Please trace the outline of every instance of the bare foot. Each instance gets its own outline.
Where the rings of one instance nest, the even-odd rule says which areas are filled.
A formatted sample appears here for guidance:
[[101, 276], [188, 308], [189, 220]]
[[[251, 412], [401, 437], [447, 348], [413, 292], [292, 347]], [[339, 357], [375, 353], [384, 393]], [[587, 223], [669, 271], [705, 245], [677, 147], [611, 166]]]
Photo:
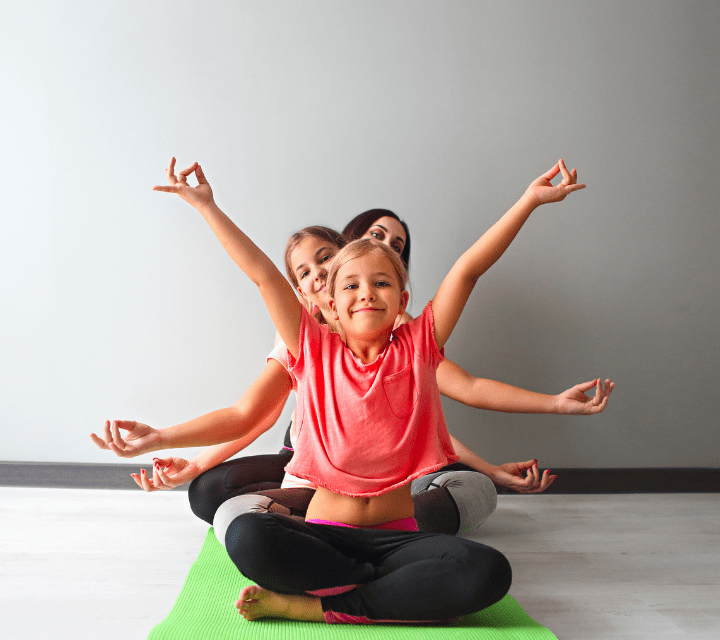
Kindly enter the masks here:
[[288, 595], [275, 593], [255, 585], [243, 588], [235, 605], [241, 615], [248, 620], [252, 620], [263, 617], [278, 617], [306, 621], [324, 621], [320, 598], [312, 596]]

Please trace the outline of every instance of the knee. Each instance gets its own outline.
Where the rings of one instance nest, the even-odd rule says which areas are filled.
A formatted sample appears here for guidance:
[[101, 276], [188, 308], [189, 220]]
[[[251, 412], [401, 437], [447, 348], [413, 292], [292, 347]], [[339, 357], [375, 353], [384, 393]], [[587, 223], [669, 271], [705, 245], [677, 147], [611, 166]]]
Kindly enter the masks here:
[[227, 546], [226, 539], [228, 529], [232, 522], [239, 516], [248, 513], [267, 513], [272, 500], [265, 496], [257, 494], [246, 494], [230, 498], [221, 504], [216, 510], [212, 520], [212, 523], [216, 537], [223, 545]]
[[476, 535], [480, 527], [494, 512], [497, 506], [497, 492], [493, 483], [486, 475], [477, 472], [465, 471], [458, 471], [454, 472], [448, 472], [439, 476], [434, 480], [432, 484], [446, 489], [454, 501], [459, 515], [459, 524], [458, 535], [465, 537]]
[[225, 542], [228, 555], [243, 575], [256, 582], [262, 576], [268, 572], [278, 551], [278, 543], [276, 539], [281, 533], [274, 524], [272, 515], [260, 513], [245, 513], [235, 517], [230, 523], [225, 534]]
[[196, 477], [190, 484], [188, 490], [188, 497], [191, 509], [194, 515], [210, 524], [212, 524], [217, 506], [213, 497], [216, 493], [215, 486], [216, 480], [210, 470]]
[[512, 572], [510, 564], [506, 557], [499, 551], [482, 544], [483, 549], [477, 552], [471, 562], [473, 567], [472, 578], [468, 584], [467, 595], [469, 599], [469, 606], [473, 612], [486, 608], [500, 601], [509, 591], [512, 581]]

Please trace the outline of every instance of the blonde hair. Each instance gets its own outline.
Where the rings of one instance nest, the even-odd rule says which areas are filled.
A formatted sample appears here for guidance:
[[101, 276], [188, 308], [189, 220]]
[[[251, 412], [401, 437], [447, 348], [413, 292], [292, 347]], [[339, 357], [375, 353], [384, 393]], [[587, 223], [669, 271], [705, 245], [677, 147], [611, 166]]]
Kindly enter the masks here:
[[389, 259], [397, 275], [401, 291], [405, 291], [408, 281], [408, 276], [407, 271], [399, 255], [384, 244], [374, 240], [368, 239], [359, 239], [351, 242], [344, 246], [335, 256], [328, 275], [327, 282], [328, 291], [331, 298], [334, 298], [338, 269], [351, 260], [367, 255], [383, 256]]

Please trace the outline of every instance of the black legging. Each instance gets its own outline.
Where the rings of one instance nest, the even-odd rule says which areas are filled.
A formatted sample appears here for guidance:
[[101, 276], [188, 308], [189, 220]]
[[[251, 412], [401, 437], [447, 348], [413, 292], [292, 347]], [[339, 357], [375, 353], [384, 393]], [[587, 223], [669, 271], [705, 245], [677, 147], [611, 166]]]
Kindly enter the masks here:
[[[188, 493], [191, 509], [195, 515], [208, 523], [212, 524], [215, 513], [222, 503], [231, 498], [248, 493], [256, 493], [266, 490], [279, 490], [285, 472], [284, 468], [292, 458], [293, 454], [292, 450], [284, 450], [277, 454], [259, 455], [229, 460], [218, 465], [201, 474], [190, 483]], [[306, 503], [302, 515], [307, 507]]]
[[320, 599], [326, 622], [422, 622], [443, 620], [476, 612], [498, 602], [509, 590], [512, 576], [509, 562], [500, 552], [485, 545], [453, 536], [421, 532], [364, 529], [304, 522], [277, 514], [246, 513], [235, 518], [227, 530], [226, 543], [229, 555], [242, 574], [262, 587], [278, 593], [303, 595], [314, 592], [353, 586], [358, 587], [338, 595], [325, 595]]

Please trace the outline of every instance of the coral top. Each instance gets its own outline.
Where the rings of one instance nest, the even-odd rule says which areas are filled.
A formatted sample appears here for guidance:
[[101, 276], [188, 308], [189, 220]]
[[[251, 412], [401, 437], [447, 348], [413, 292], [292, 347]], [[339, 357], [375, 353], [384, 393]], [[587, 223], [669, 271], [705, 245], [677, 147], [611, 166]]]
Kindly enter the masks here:
[[300, 351], [296, 360], [288, 351], [289, 372], [297, 379], [297, 404], [295, 417], [297, 428], [297, 452], [285, 471], [341, 494], [357, 497], [371, 497], [386, 493], [458, 459], [454, 452], [444, 418], [435, 373], [443, 357], [435, 342], [432, 308], [429, 303], [418, 318], [397, 328], [385, 348], [373, 363], [362, 363], [327, 326], [318, 324], [303, 308], [300, 330]]

